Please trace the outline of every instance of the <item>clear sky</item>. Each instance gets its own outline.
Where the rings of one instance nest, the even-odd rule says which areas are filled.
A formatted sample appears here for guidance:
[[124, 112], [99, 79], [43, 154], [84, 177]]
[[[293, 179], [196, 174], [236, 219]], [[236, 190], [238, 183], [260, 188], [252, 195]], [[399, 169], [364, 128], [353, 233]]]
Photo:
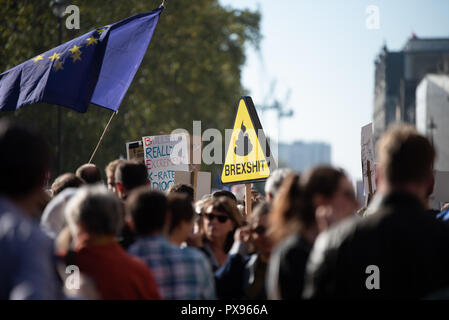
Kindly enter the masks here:
[[[294, 116], [281, 122], [281, 142], [291, 142], [296, 140], [311, 141], [322, 141], [330, 143], [332, 147], [332, 163], [346, 170], [354, 180], [361, 177], [360, 143], [361, 127], [372, 121], [374, 82], [374, 60], [385, 42], [390, 51], [401, 50], [413, 31], [419, 37], [449, 37], [449, 0], [315, 0], [219, 0], [222, 5], [240, 8], [260, 9], [262, 14], [261, 31], [263, 37], [260, 54], [248, 47], [246, 64], [243, 69], [243, 84], [250, 92], [256, 106], [264, 104], [272, 80], [275, 79], [277, 83], [274, 96], [283, 102], [288, 89], [292, 89], [288, 106], [294, 109]], [[269, 136], [277, 137], [279, 131], [276, 112], [267, 111], [263, 114], [259, 114], [264, 129]], [[366, 27], [367, 13], [366, 8], [371, 5], [379, 7], [380, 28], [372, 31]]]

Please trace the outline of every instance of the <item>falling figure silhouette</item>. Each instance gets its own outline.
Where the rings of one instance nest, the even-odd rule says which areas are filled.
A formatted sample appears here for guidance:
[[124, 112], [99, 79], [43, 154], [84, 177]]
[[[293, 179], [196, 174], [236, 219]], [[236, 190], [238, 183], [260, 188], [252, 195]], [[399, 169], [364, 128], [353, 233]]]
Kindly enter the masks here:
[[241, 128], [241, 129], [239, 133], [238, 138], [236, 142], [236, 146], [234, 149], [235, 154], [240, 156], [244, 156], [248, 155], [251, 151], [253, 147], [251, 143], [249, 137], [247, 132], [246, 134], [246, 128], [242, 121]]

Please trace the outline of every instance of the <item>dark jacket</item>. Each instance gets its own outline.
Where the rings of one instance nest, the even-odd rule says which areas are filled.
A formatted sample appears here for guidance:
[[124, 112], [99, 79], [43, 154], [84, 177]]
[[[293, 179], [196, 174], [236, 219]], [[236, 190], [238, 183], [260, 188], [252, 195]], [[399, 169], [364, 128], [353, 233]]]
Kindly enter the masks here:
[[[449, 286], [449, 226], [427, 214], [418, 199], [410, 195], [395, 193], [383, 198], [374, 213], [361, 219], [351, 219], [340, 224], [319, 236], [316, 241], [308, 262], [303, 297], [308, 298], [367, 299], [415, 299], [425, 297], [432, 293]], [[377, 273], [379, 289], [372, 288]], [[372, 270], [370, 266], [378, 267], [378, 272]]]
[[268, 299], [280, 300], [296, 300], [301, 299], [301, 295], [304, 282], [304, 276], [307, 260], [311, 250], [312, 245], [302, 237], [298, 232], [289, 236], [276, 247], [271, 254], [267, 279], [268, 295]]
[[[249, 255], [246, 248], [243, 244], [236, 242], [230, 251], [227, 259], [224, 265], [219, 268], [215, 273], [215, 280], [216, 284], [217, 298], [221, 300], [245, 300], [249, 299], [264, 300], [266, 299], [265, 281], [265, 275], [266, 265], [261, 261], [259, 256], [257, 253]], [[257, 288], [256, 291], [250, 289], [254, 284]], [[262, 280], [263, 284], [259, 283], [255, 283]]]

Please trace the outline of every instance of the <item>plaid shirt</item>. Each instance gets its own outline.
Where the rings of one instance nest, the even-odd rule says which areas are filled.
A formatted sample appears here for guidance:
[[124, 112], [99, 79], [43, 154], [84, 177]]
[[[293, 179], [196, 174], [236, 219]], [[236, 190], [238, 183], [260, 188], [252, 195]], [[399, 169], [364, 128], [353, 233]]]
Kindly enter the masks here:
[[165, 299], [176, 300], [216, 299], [215, 288], [213, 275], [208, 261], [202, 252], [193, 248], [186, 248], [182, 249], [171, 244], [162, 236], [149, 236], [138, 239], [129, 249], [129, 253], [139, 257], [145, 261], [150, 267], [157, 282], [160, 294]]

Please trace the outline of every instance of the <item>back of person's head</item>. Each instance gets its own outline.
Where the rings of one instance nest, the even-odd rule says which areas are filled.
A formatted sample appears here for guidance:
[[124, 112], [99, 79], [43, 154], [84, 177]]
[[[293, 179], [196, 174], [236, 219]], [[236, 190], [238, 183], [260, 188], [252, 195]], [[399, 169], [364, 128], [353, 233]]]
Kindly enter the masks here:
[[315, 212], [315, 217], [318, 229], [318, 231], [322, 231], [326, 230], [333, 225], [355, 214], [358, 205], [353, 186], [343, 170], [334, 168], [329, 166], [321, 166], [310, 169], [301, 176], [301, 182], [304, 192], [304, 210], [308, 212]]
[[69, 201], [65, 209], [65, 215], [71, 231], [72, 235], [76, 235], [80, 224], [83, 228], [88, 234], [99, 235], [117, 235], [123, 226], [124, 220], [123, 206], [119, 199], [103, 185], [94, 185], [92, 186], [83, 186]]
[[221, 190], [214, 192], [212, 195], [213, 198], [218, 198], [223, 197], [223, 196], [236, 202], [237, 204], [237, 199], [235, 195], [231, 192], [227, 190]]
[[272, 220], [272, 225], [276, 240], [279, 241], [292, 232], [303, 232], [309, 230], [313, 231], [317, 225], [317, 209], [323, 209], [332, 208], [331, 212], [326, 212], [327, 223], [323, 224], [322, 210], [318, 210], [319, 212], [320, 224], [318, 230], [321, 231], [342, 220], [354, 214], [357, 204], [352, 186], [345, 174], [342, 170], [333, 168], [328, 166], [320, 166], [309, 169], [300, 176], [296, 174], [289, 175], [284, 181], [274, 201]]
[[382, 136], [377, 145], [377, 150], [379, 158], [379, 164], [383, 177], [388, 184], [392, 186], [403, 186], [410, 183], [416, 183], [420, 184], [429, 182], [432, 175], [432, 171], [435, 158], [435, 149], [427, 138], [419, 134], [415, 128], [409, 125], [394, 125]]
[[[340, 188], [347, 188], [348, 186], [343, 183], [346, 176], [342, 170], [337, 169], [327, 166], [318, 166], [305, 172], [300, 176], [296, 174], [290, 174], [284, 181], [274, 201], [273, 207], [272, 224], [274, 234], [277, 241], [279, 241], [289, 234], [296, 231], [303, 232], [316, 227], [316, 210], [319, 205], [330, 205], [332, 199]], [[344, 189], [344, 205], [333, 213], [332, 219], [341, 219], [351, 214], [352, 206], [355, 209], [356, 202], [353, 191]], [[346, 183], [350, 184], [348, 180]]]
[[0, 150], [1, 154], [0, 161], [0, 193], [12, 198], [20, 198], [25, 197], [44, 187], [50, 164], [50, 158], [48, 146], [44, 139], [36, 133], [20, 125], [14, 124], [7, 120], [1, 118], [0, 123]]
[[115, 180], [116, 184], [121, 184], [126, 190], [128, 192], [138, 187], [145, 185], [149, 183], [148, 176], [147, 168], [143, 163], [135, 161], [123, 161], [119, 163], [115, 171]]
[[108, 188], [112, 190], [113, 189], [115, 188], [115, 171], [117, 167], [120, 163], [124, 161], [125, 160], [120, 159], [116, 159], [108, 163], [108, 164], [105, 169], [105, 171], [107, 179], [107, 184]]
[[273, 201], [277, 193], [277, 192], [285, 178], [291, 173], [293, 173], [293, 170], [288, 168], [282, 168], [280, 169], [276, 169], [270, 176], [267, 180], [265, 184], [265, 193], [268, 201]]
[[76, 170], [76, 176], [77, 176], [82, 179], [87, 183], [85, 184], [92, 184], [101, 183], [102, 181], [101, 173], [97, 166], [94, 164], [89, 163], [81, 166]]
[[270, 227], [273, 234], [273, 238], [277, 243], [294, 231], [304, 231], [311, 227], [315, 224], [315, 216], [314, 212], [306, 211], [304, 209], [304, 192], [300, 182], [300, 175], [291, 172], [284, 180], [276, 195], [276, 196], [273, 202], [272, 213], [270, 217]]
[[140, 187], [133, 191], [129, 196], [126, 202], [126, 207], [127, 213], [131, 216], [136, 233], [142, 236], [162, 232], [165, 226], [166, 220], [167, 208], [168, 208], [166, 196], [162, 192], [154, 190], [149, 190], [148, 187]]
[[188, 198], [191, 203], [194, 201], [194, 190], [192, 186], [185, 184], [177, 184], [172, 186], [171, 186], [168, 191], [169, 194], [176, 193], [178, 193], [185, 194]]
[[67, 188], [77, 188], [86, 183], [80, 178], [74, 174], [72, 173], [65, 173], [57, 177], [51, 186], [52, 196], [54, 197]]
[[190, 199], [187, 194], [179, 193], [172, 193], [167, 196], [168, 211], [170, 214], [170, 222], [169, 233], [171, 233], [183, 222], [193, 222], [194, 214], [194, 210]]
[[305, 186], [304, 187], [304, 196], [313, 198], [314, 196], [318, 194], [328, 198], [331, 198], [337, 191], [342, 178], [346, 177], [343, 171], [338, 169], [333, 168], [329, 166], [319, 166], [310, 169], [301, 175], [301, 185]]

